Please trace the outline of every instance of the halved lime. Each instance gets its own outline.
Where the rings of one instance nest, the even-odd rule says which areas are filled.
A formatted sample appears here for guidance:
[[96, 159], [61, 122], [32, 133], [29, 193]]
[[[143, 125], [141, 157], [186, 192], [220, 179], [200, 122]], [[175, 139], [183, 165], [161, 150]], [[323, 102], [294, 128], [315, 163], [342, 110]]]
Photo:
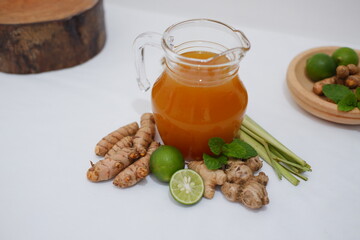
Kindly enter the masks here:
[[174, 173], [171, 178], [169, 185], [171, 194], [175, 200], [182, 204], [189, 205], [197, 203], [202, 197], [204, 193], [204, 184], [203, 180], [200, 175], [196, 172], [192, 170], [188, 169], [183, 169]]

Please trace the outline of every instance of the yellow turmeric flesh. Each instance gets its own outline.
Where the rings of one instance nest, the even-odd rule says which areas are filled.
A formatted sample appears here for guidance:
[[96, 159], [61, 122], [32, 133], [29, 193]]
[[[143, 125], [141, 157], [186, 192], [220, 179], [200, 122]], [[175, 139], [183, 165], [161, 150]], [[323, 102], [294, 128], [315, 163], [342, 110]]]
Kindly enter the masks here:
[[133, 136], [140, 129], [136, 121], [132, 123], [124, 126], [112, 132], [100, 140], [97, 144], [95, 148], [95, 151], [96, 155], [101, 156], [105, 156], [106, 153], [119, 141], [123, 138], [127, 136]]
[[161, 145], [157, 142], [153, 141], [150, 145], [145, 156], [141, 158], [129, 166], [118, 174], [115, 178], [113, 182], [114, 185], [119, 187], [122, 188], [130, 187], [134, 185], [143, 179], [149, 174], [150, 170], [150, 158], [151, 154]]

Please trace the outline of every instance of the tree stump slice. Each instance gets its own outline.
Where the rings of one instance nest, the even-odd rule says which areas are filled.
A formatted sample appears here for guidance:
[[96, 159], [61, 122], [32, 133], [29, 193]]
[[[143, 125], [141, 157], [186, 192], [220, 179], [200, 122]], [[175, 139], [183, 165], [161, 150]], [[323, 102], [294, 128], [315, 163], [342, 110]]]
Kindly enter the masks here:
[[36, 73], [66, 68], [78, 65], [90, 59], [100, 52], [103, 48], [105, 43], [106, 37], [103, 4], [103, 0], [0, 0], [0, 72], [23, 74]]

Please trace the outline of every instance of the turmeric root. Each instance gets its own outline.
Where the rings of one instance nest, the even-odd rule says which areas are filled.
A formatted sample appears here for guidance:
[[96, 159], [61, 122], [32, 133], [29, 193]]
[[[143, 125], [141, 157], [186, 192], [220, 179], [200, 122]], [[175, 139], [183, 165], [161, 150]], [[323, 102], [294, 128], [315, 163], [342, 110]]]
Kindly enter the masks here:
[[108, 159], [104, 159], [99, 161], [95, 164], [94, 163], [90, 161], [92, 167], [88, 170], [87, 175], [88, 180], [89, 180], [93, 182], [98, 182], [107, 180], [112, 178], [118, 174], [121, 170], [121, 164], [118, 162], [109, 158]]
[[221, 190], [225, 196], [228, 200], [241, 203], [250, 208], [259, 208], [269, 203], [266, 187], [268, 181], [268, 177], [261, 171], [257, 177], [252, 174], [257, 171], [262, 167], [262, 163], [258, 157], [253, 157], [244, 162], [239, 160], [233, 160], [229, 161], [225, 168], [225, 172], [227, 176], [227, 181], [222, 185]]
[[160, 146], [160, 144], [154, 141], [150, 144], [146, 155], [135, 162], [119, 173], [115, 178], [113, 182], [114, 185], [123, 188], [129, 187], [134, 185], [143, 179], [149, 174], [150, 170], [149, 166], [150, 162], [150, 157], [153, 152]]
[[133, 136], [126, 136], [120, 141], [119, 141], [106, 153], [105, 158], [108, 158], [112, 156], [118, 152], [122, 149], [128, 147], [133, 147]]
[[258, 176], [253, 176], [249, 179], [243, 184], [238, 184], [234, 183], [226, 182], [222, 185], [221, 190], [225, 196], [229, 201], [239, 202], [243, 204], [247, 207], [253, 209], [257, 209], [269, 203], [268, 195], [265, 187], [269, 178], [261, 171]]
[[337, 84], [344, 85], [352, 89], [353, 89], [360, 86], [360, 68], [357, 66], [353, 64], [346, 65], [348, 66], [341, 65], [336, 68], [336, 75], [332, 77], [324, 79], [313, 84], [313, 92], [318, 95], [322, 95], [323, 94], [322, 89], [324, 85], [331, 84]]
[[123, 138], [127, 136], [133, 136], [138, 131], [139, 127], [137, 123], [135, 122], [132, 123], [124, 126], [112, 132], [100, 140], [97, 144], [95, 148], [95, 151], [96, 155], [101, 156], [105, 156], [106, 153], [119, 141]]
[[335, 84], [336, 80], [336, 77], [329, 77], [331, 78], [327, 78], [322, 80], [315, 83], [314, 82], [313, 88], [313, 92], [318, 95], [322, 95], [323, 94], [322, 90], [324, 85], [331, 84]]
[[359, 74], [357, 75], [351, 75], [345, 80], [345, 84], [343, 84], [351, 89], [354, 89], [358, 87], [360, 87], [360, 76]]
[[95, 149], [96, 155], [105, 156], [105, 159], [101, 160], [95, 164], [91, 163], [91, 167], [87, 173], [87, 178], [91, 181], [96, 182], [108, 180], [114, 177], [140, 157], [145, 155], [150, 144], [153, 140], [155, 133], [155, 124], [153, 116], [151, 113], [144, 113], [141, 118], [141, 129], [136, 122], [127, 125], [109, 134], [98, 143]]
[[205, 198], [212, 199], [215, 193], [215, 189], [216, 185], [220, 185], [224, 184], [227, 178], [226, 175], [223, 170], [209, 170], [206, 166], [203, 161], [192, 161], [188, 163], [188, 167], [193, 170], [197, 172], [203, 179], [205, 188], [204, 195]]
[[96, 164], [91, 163], [91, 168], [87, 172], [87, 178], [91, 181], [96, 182], [108, 180], [114, 177], [121, 171], [128, 166], [134, 161], [128, 157], [133, 150], [133, 145], [132, 141], [128, 141], [126, 137], [121, 140], [119, 144], [123, 144], [124, 147], [113, 155], [97, 162]]
[[141, 116], [141, 123], [140, 121], [141, 126], [139, 130], [137, 131], [133, 140], [134, 146], [134, 151], [130, 154], [130, 158], [132, 159], [136, 159], [140, 157], [141, 156], [142, 157], [146, 155], [147, 149], [150, 144], [153, 140], [155, 133], [155, 123], [154, 119], [153, 114], [149, 113], [146, 113]]

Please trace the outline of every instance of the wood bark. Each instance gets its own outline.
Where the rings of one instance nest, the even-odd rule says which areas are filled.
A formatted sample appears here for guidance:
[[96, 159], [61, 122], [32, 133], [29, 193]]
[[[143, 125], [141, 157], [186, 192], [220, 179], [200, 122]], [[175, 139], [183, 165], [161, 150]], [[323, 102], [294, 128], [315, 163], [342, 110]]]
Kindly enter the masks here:
[[26, 74], [29, 73], [37, 73], [71, 67], [82, 63], [93, 57], [101, 51], [104, 46], [106, 38], [103, 4], [103, 0], [25, 0], [4, 0], [0, 2], [0, 71], [10, 73]]

